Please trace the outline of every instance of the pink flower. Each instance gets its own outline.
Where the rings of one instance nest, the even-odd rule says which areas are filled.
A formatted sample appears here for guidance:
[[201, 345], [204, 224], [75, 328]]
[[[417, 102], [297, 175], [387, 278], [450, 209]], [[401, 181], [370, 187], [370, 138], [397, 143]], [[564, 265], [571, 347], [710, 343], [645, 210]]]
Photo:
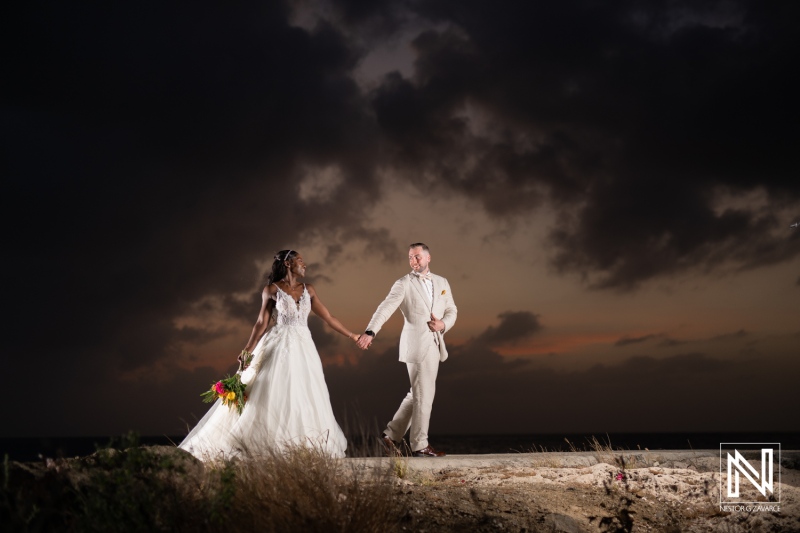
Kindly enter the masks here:
[[623, 473], [618, 473], [615, 477], [615, 478], [617, 481], [621, 481], [624, 480], [625, 477]]
[[219, 394], [221, 395], [225, 393], [225, 389], [223, 384], [222, 381], [218, 381], [215, 385], [215, 391]]

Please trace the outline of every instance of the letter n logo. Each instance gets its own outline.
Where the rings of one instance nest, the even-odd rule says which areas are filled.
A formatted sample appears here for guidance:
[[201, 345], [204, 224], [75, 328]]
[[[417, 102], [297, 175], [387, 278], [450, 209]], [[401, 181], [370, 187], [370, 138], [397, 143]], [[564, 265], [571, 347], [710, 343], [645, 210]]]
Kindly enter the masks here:
[[[768, 490], [770, 495], [774, 495], [774, 475], [775, 471], [774, 450], [778, 449], [778, 464], [780, 464], [780, 443], [720, 443], [720, 503], [759, 503], [740, 501], [740, 484], [748, 482], [762, 495], [766, 499]], [[739, 450], [746, 450], [756, 452], [760, 450], [761, 465], [759, 469], [751, 464]], [[727, 476], [726, 486], [724, 491], [722, 479], [725, 472]], [[724, 460], [727, 468], [723, 471], [723, 460]], [[727, 495], [727, 501], [723, 501], [723, 494]], [[751, 460], [755, 459], [751, 455]]]
[[[738, 450], [734, 450], [734, 457], [729, 452], [727, 455], [727, 471], [728, 475], [727, 492], [727, 497], [739, 497], [740, 473], [746, 477], [750, 482], [765, 498], [767, 489], [773, 494], [773, 449], [769, 448], [762, 448], [761, 453], [762, 462], [760, 476], [755, 468], [742, 456]], [[760, 479], [760, 484], [756, 479]]]

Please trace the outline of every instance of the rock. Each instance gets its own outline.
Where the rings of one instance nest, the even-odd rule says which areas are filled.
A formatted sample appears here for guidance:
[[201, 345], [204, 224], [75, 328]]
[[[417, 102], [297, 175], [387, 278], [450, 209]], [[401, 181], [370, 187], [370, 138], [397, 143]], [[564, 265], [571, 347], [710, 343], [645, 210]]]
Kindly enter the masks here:
[[785, 468], [796, 470], [800, 470], [800, 451], [782, 451], [780, 464]]
[[590, 530], [581, 523], [581, 522], [571, 516], [555, 513], [551, 513], [544, 517], [544, 530], [560, 533], [584, 533]]

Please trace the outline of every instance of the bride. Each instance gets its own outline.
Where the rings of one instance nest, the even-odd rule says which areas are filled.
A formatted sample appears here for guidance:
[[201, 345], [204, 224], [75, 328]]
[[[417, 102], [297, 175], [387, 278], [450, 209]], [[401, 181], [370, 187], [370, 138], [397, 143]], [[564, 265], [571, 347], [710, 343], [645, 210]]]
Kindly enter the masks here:
[[[243, 355], [252, 352], [253, 356], [250, 366], [242, 375], [242, 380], [247, 383], [248, 400], [241, 414], [217, 401], [179, 446], [202, 460], [221, 459], [244, 455], [256, 456], [298, 445], [313, 447], [335, 457], [345, 457], [346, 439], [334, 417], [320, 359], [307, 325], [308, 314], [313, 311], [336, 331], [357, 341], [359, 336], [346, 329], [328, 310], [320, 300], [313, 286], [298, 281], [305, 276], [306, 266], [301, 255], [295, 250], [284, 250], [276, 254], [267, 285], [262, 292], [262, 307]], [[275, 324], [265, 336], [264, 333], [274, 316]]]

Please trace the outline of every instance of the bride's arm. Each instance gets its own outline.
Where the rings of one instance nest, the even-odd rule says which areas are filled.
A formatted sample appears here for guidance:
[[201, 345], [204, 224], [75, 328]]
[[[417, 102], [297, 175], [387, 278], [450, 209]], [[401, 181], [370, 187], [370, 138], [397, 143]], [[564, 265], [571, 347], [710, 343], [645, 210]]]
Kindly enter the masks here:
[[245, 351], [250, 352], [254, 349], [261, 337], [262, 337], [268, 326], [274, 306], [274, 301], [273, 297], [276, 290], [274, 286], [270, 285], [265, 287], [262, 293], [262, 305], [256, 322], [254, 326], [250, 337], [244, 349]]
[[328, 310], [319, 298], [313, 286], [307, 283], [307, 289], [311, 298], [311, 309], [317, 315], [333, 329], [338, 332], [348, 337], [352, 340], [357, 341], [360, 336], [352, 332], [343, 326], [339, 320], [330, 314]]

